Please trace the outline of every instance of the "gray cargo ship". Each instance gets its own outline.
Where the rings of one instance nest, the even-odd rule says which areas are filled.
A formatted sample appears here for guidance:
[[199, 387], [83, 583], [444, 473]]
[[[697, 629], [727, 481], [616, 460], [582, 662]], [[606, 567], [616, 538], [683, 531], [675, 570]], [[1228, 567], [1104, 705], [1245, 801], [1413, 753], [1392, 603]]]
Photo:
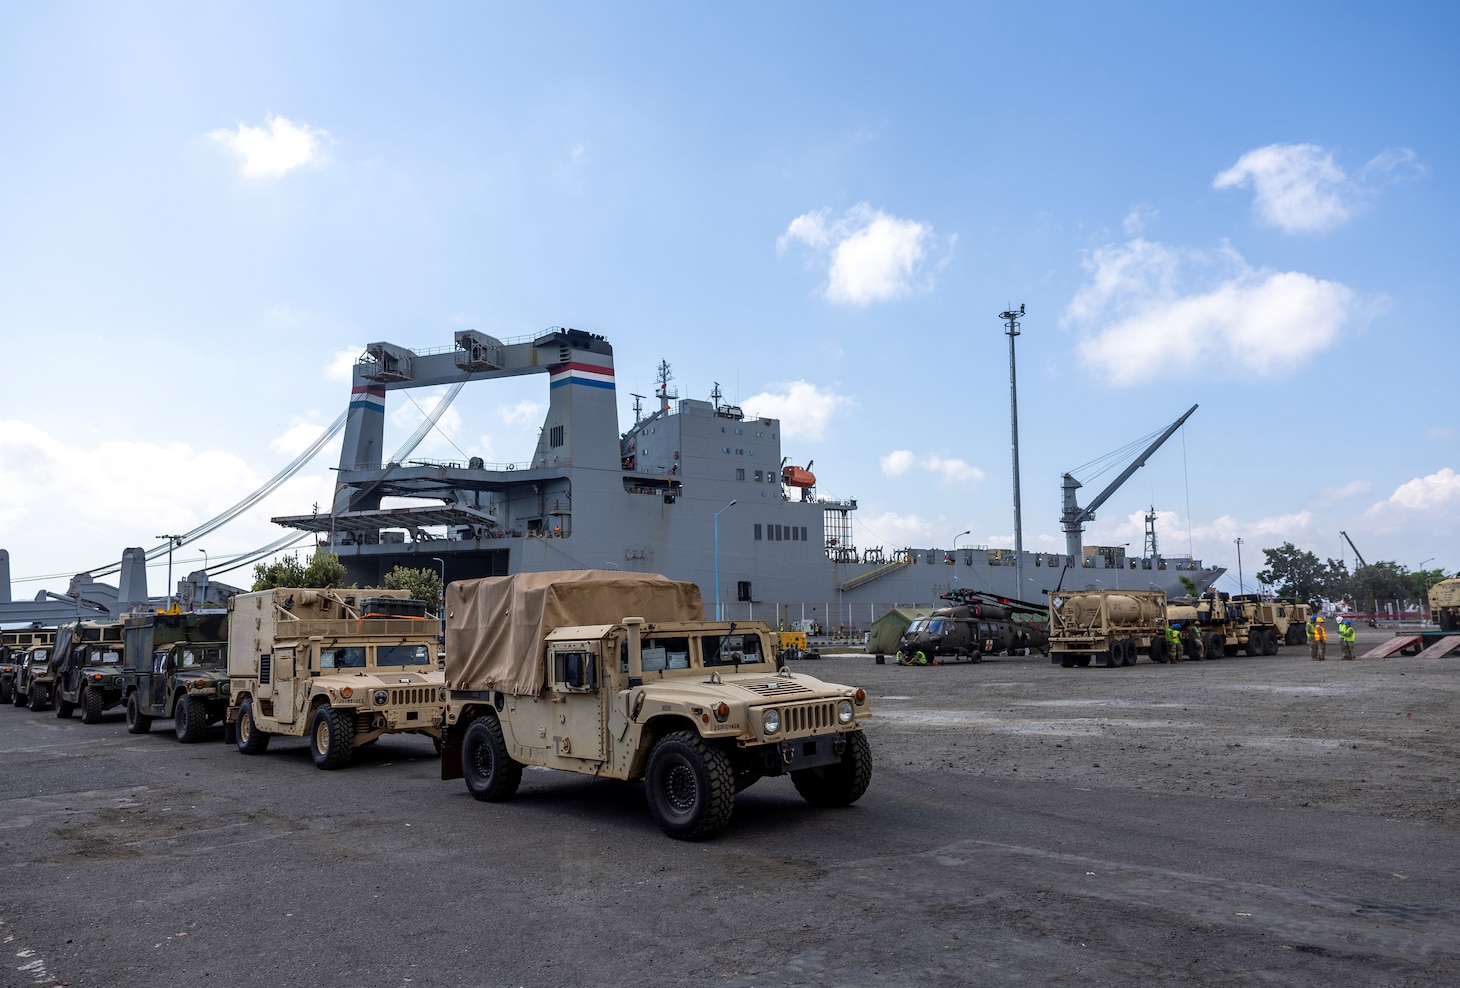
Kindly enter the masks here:
[[[748, 416], [724, 402], [674, 398], [661, 381], [656, 408], [620, 435], [612, 346], [601, 336], [557, 327], [532, 338], [504, 341], [473, 331], [457, 332], [453, 347], [423, 353], [386, 343], [371, 344], [356, 365], [332, 511], [272, 519], [280, 525], [316, 533], [319, 544], [339, 554], [352, 581], [375, 586], [393, 566], [440, 568], [448, 581], [521, 572], [586, 568], [655, 572], [700, 585], [710, 617], [865, 629], [891, 605], [930, 605], [955, 586], [1041, 603], [1046, 589], [1153, 588], [1181, 594], [1183, 576], [1202, 591], [1225, 571], [1188, 558], [1127, 558], [1124, 547], [1084, 547], [1062, 554], [979, 548], [856, 547], [852, 521], [857, 501], [819, 497], [811, 471], [783, 463], [780, 420]], [[392, 390], [460, 384], [536, 373], [548, 376], [549, 404], [531, 460], [519, 463], [382, 462], [386, 395]]]

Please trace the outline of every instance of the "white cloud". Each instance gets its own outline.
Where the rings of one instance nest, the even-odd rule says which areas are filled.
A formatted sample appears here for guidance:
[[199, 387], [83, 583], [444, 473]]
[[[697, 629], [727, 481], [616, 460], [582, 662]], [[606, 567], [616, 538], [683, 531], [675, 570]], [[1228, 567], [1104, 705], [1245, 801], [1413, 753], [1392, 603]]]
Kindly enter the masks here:
[[1148, 220], [1153, 219], [1158, 215], [1158, 211], [1149, 205], [1142, 204], [1133, 208], [1123, 221], [1123, 228], [1126, 235], [1130, 237], [1139, 237], [1144, 233], [1145, 225]]
[[520, 427], [535, 426], [542, 422], [545, 410], [545, 406], [541, 403], [530, 400], [523, 400], [509, 406], [505, 405], [498, 408], [498, 414], [504, 423]]
[[916, 456], [910, 450], [896, 450], [891, 453], [879, 459], [881, 471], [884, 476], [895, 477], [906, 473], [916, 464]]
[[892, 512], [885, 512], [865, 520], [855, 519], [859, 530], [856, 537], [858, 546], [862, 549], [881, 546], [890, 551], [898, 548], [927, 546], [933, 543], [935, 523], [916, 514], [903, 515]]
[[1413, 479], [1398, 487], [1386, 501], [1377, 503], [1370, 508], [1368, 514], [1373, 515], [1400, 512], [1427, 512], [1460, 508], [1460, 477], [1452, 468], [1443, 468], [1435, 473]]
[[325, 432], [325, 426], [313, 423], [298, 423], [270, 441], [268, 446], [291, 456], [296, 456], [317, 440], [321, 433]]
[[934, 454], [919, 456], [908, 450], [896, 450], [878, 460], [884, 476], [893, 477], [904, 475], [915, 466], [940, 476], [945, 483], [977, 484], [984, 479], [984, 473], [978, 468], [956, 458], [944, 458]]
[[1262, 221], [1290, 233], [1327, 231], [1350, 219], [1356, 204], [1356, 190], [1342, 169], [1335, 164], [1327, 151], [1314, 144], [1281, 145], [1274, 144], [1247, 152], [1233, 166], [1216, 177], [1212, 186], [1217, 189], [1252, 187], [1255, 195], [1254, 207]]
[[1312, 500], [1314, 507], [1325, 508], [1348, 498], [1369, 493], [1373, 486], [1368, 480], [1356, 480], [1337, 488], [1323, 488]]
[[324, 375], [327, 380], [353, 382], [353, 368], [365, 350], [364, 345], [352, 345], [336, 351], [324, 370]]
[[1335, 343], [1344, 327], [1358, 316], [1361, 298], [1345, 285], [1299, 273], [1253, 268], [1227, 245], [1215, 251], [1184, 249], [1138, 239], [1097, 249], [1084, 262], [1090, 278], [1068, 305], [1062, 324], [1079, 328], [1084, 336], [1077, 349], [1085, 362], [1104, 373], [1112, 385], [1148, 383], [1201, 368], [1204, 374], [1276, 376], [1290, 374], [1293, 368]]
[[1451, 442], [1457, 437], [1457, 431], [1455, 428], [1446, 426], [1434, 426], [1427, 431], [1426, 435], [1429, 440], [1439, 442]]
[[780, 418], [783, 439], [802, 439], [819, 440], [823, 438], [830, 423], [838, 410], [854, 404], [854, 399], [848, 396], [824, 392], [809, 382], [799, 380], [789, 384], [785, 391], [759, 393], [743, 400], [740, 404], [748, 416]]
[[207, 137], [241, 159], [241, 174], [253, 178], [277, 178], [299, 168], [309, 166], [318, 167], [326, 161], [325, 145], [331, 140], [327, 132], [304, 124], [296, 124], [286, 118], [269, 116], [264, 127], [255, 127], [239, 122], [234, 130], [218, 129], [208, 133]]
[[[829, 208], [807, 213], [793, 219], [777, 242], [778, 253], [784, 254], [791, 245], [799, 242], [810, 248], [817, 263], [827, 264], [828, 280], [822, 291], [829, 301], [859, 306], [887, 301], [932, 288], [932, 276], [921, 272], [935, 238], [931, 224], [902, 219], [860, 203], [835, 220]], [[950, 259], [945, 256], [935, 267], [940, 268]], [[947, 241], [950, 255], [956, 239]]]

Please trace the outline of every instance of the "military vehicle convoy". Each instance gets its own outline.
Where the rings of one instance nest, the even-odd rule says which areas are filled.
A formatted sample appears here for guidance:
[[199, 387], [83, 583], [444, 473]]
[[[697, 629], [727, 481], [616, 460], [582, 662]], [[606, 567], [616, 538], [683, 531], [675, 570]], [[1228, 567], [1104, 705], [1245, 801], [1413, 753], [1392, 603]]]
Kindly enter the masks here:
[[1252, 595], [1234, 597], [1212, 590], [1198, 598], [1184, 597], [1167, 599], [1162, 591], [1111, 590], [1086, 590], [1050, 596], [1050, 661], [1064, 668], [1094, 665], [1108, 667], [1133, 665], [1143, 653], [1156, 663], [1172, 660], [1166, 633], [1168, 627], [1179, 629], [1181, 657], [1194, 660], [1236, 655], [1240, 649], [1252, 656], [1276, 654], [1280, 645], [1302, 644], [1308, 606], [1285, 601], [1266, 601]]
[[776, 668], [777, 638], [763, 622], [706, 622], [698, 586], [651, 575], [611, 570], [524, 574], [451, 583], [446, 594], [446, 726], [441, 765], [443, 779], [462, 778], [473, 797], [493, 803], [514, 795], [526, 764], [611, 779], [643, 779], [649, 812], [666, 835], [692, 841], [712, 836], [729, 822], [737, 793], [764, 777], [789, 775], [798, 793], [814, 806], [848, 806], [863, 795], [871, 779], [872, 757], [861, 723], [871, 715], [865, 691]]
[[1460, 631], [1460, 577], [1440, 581], [1429, 589], [1428, 600], [1431, 616], [1441, 630], [1448, 632]]
[[1047, 627], [1041, 619], [1045, 617], [1043, 610], [1033, 605], [970, 590], [954, 590], [942, 595], [943, 599], [953, 601], [955, 605], [936, 610], [928, 616], [914, 618], [902, 636], [896, 656], [901, 665], [935, 665], [942, 656], [979, 662], [987, 655], [1046, 650], [1049, 644]]
[[388, 733], [422, 734], [440, 743], [443, 715], [443, 673], [438, 669], [436, 623], [423, 620], [425, 605], [421, 603], [404, 616], [399, 602], [411, 600], [409, 591], [373, 590], [362, 592], [327, 589], [275, 589], [236, 595], [230, 599], [227, 665], [231, 685], [226, 732], [242, 754], [262, 754], [274, 734], [309, 738], [314, 765], [324, 770], [348, 766], [355, 750]]
[[227, 611], [219, 610], [178, 614], [146, 614], [124, 619], [124, 643], [123, 700], [129, 734], [148, 733], [155, 718], [172, 718], [178, 742], [201, 743], [210, 725], [224, 722], [229, 704], [230, 682], [227, 666]]
[[91, 724], [100, 723], [103, 712], [120, 704], [122, 700], [123, 628], [120, 622], [83, 621], [59, 627], [50, 663], [50, 671], [53, 681], [55, 714], [59, 718], [69, 718], [78, 706], [81, 710], [83, 723]]
[[0, 705], [9, 702], [21, 707], [25, 702], [25, 692], [17, 693], [16, 682], [22, 664], [30, 650], [40, 647], [48, 648], [54, 644], [56, 633], [55, 628], [28, 628], [0, 631]]

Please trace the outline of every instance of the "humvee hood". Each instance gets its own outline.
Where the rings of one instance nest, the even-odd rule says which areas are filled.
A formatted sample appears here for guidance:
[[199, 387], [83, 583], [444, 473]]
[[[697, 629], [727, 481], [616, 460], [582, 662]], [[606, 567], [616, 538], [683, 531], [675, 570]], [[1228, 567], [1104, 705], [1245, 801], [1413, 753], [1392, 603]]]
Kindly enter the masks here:
[[709, 696], [751, 704], [841, 698], [850, 692], [848, 687], [829, 683], [804, 675], [781, 676], [770, 672], [759, 674], [720, 674], [718, 683], [714, 682], [707, 671], [698, 675], [657, 680], [646, 679], [643, 686], [650, 697], [679, 698], [703, 701]]

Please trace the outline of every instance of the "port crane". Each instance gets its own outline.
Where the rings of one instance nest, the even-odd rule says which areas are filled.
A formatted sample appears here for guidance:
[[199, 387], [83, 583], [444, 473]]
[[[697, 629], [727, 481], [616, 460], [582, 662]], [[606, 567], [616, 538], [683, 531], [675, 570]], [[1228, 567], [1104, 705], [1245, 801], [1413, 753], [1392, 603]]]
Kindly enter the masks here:
[[1177, 431], [1199, 406], [1195, 404], [1170, 425], [1111, 483], [1088, 505], [1082, 508], [1077, 502], [1075, 493], [1082, 485], [1069, 473], [1065, 473], [1062, 480], [1063, 502], [1061, 521], [1066, 537], [1066, 551], [1072, 565], [1078, 565], [1082, 555], [1082, 535], [1084, 524], [1094, 519], [1096, 510]]
[[1368, 565], [1346, 532], [1341, 529], [1340, 533], [1344, 538], [1354, 553], [1357, 563], [1356, 569], [1360, 568], [1364, 568]]

